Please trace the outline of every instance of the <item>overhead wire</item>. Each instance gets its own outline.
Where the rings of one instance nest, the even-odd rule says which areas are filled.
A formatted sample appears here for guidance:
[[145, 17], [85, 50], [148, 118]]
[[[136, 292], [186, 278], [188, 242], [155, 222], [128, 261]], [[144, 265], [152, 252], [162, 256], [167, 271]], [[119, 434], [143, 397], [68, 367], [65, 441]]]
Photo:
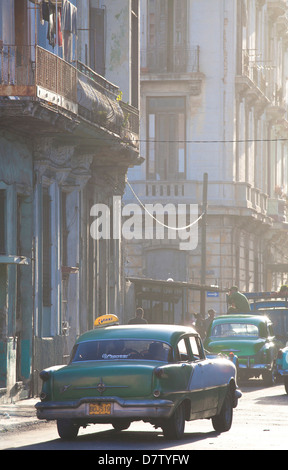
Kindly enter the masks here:
[[136, 193], [128, 180], [126, 178], [126, 182], [134, 196], [137, 200], [146, 213], [160, 225], [168, 229], [177, 231], [186, 230], [191, 227], [195, 225], [198, 221], [202, 219], [204, 215], [204, 213], [201, 214], [196, 220], [189, 224], [185, 226], [181, 227], [173, 227], [166, 224], [156, 218], [147, 208], [140, 199]]

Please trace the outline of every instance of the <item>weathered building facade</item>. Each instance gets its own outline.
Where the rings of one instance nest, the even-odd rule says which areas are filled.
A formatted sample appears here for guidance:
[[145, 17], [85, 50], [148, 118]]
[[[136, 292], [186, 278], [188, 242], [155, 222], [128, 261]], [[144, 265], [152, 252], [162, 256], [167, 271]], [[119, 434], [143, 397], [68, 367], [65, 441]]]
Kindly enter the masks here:
[[96, 315], [110, 312], [123, 316], [125, 284], [123, 272], [123, 254], [121, 237], [106, 239], [98, 239], [92, 236], [90, 230], [93, 219], [90, 209], [96, 204], [104, 204], [113, 210], [113, 200], [121, 200], [125, 186], [125, 176], [129, 167], [139, 163], [138, 135], [139, 123], [138, 98], [138, 1], [56, 0], [51, 1], [23, 0], [3, 0], [0, 6], [0, 334], [0, 386], [2, 398], [38, 392], [37, 371], [51, 364], [63, 363], [77, 335], [92, 327]]
[[[203, 219], [199, 220], [197, 247], [190, 250], [179, 250], [179, 239], [135, 239], [126, 244], [128, 276], [200, 283], [213, 284], [225, 288], [235, 284], [243, 291], [278, 289], [287, 278], [287, 193], [288, 189], [287, 118], [287, 2], [263, 0], [186, 0], [180, 1], [142, 0], [141, 5], [141, 155], [146, 159], [144, 164], [129, 171], [128, 177], [135, 194], [127, 187], [125, 202], [136, 202], [135, 193], [143, 204], [169, 203], [199, 206], [199, 217], [203, 212], [203, 174], [208, 173], [208, 203], [205, 247], [202, 237]], [[225, 294], [206, 296], [206, 308], [213, 307], [219, 312], [226, 312]], [[199, 311], [199, 294], [191, 293], [187, 305], [187, 312]], [[157, 304], [143, 304], [152, 321]], [[206, 265], [203, 272], [202, 253], [206, 246]]]

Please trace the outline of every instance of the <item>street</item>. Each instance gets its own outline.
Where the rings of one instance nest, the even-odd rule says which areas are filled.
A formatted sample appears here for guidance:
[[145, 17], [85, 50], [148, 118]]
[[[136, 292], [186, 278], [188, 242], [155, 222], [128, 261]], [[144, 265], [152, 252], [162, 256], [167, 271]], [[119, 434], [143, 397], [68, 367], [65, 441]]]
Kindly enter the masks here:
[[[232, 427], [230, 431], [219, 435], [214, 431], [210, 420], [195, 421], [186, 423], [184, 440], [178, 441], [169, 441], [165, 440], [160, 430], [155, 430], [152, 426], [141, 421], [133, 423], [129, 429], [118, 433], [109, 425], [96, 425], [80, 429], [78, 437], [75, 441], [67, 442], [60, 440], [54, 422], [47, 423], [43, 422], [31, 429], [15, 433], [11, 432], [1, 435], [0, 444], [0, 449], [21, 450], [89, 450], [108, 451], [99, 453], [97, 458], [103, 455], [106, 462], [99, 460], [98, 464], [107, 463], [108, 458], [117, 456], [117, 450], [121, 456], [125, 450], [138, 450], [137, 454], [131, 453], [135, 462], [145, 464], [153, 464], [152, 460], [147, 455], [161, 455], [168, 452], [181, 457], [181, 452], [196, 450], [288, 450], [287, 430], [288, 422], [288, 397], [282, 384], [271, 387], [264, 387], [262, 380], [251, 380], [240, 385], [243, 395], [234, 414]], [[126, 468], [130, 465], [131, 461], [127, 459]], [[143, 451], [149, 451], [146, 456], [145, 458]], [[172, 459], [164, 463], [173, 463]], [[142, 462], [143, 458], [147, 460]]]

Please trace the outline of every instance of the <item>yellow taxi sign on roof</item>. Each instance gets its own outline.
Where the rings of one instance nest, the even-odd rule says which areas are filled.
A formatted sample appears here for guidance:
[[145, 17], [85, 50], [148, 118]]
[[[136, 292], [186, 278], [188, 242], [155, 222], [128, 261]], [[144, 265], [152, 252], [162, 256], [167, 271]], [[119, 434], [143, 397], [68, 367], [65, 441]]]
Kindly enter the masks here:
[[111, 314], [106, 314], [108, 315], [103, 315], [99, 317], [96, 318], [94, 322], [94, 327], [97, 328], [107, 326], [116, 325], [114, 324], [119, 324], [119, 319], [117, 315]]

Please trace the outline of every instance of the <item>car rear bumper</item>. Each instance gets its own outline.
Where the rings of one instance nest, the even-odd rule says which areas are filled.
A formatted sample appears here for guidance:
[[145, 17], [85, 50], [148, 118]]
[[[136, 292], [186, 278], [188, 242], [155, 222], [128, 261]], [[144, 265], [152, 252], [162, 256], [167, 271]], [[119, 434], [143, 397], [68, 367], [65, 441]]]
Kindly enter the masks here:
[[[90, 421], [108, 421], [118, 418], [125, 418], [133, 420], [140, 420], [146, 418], [150, 419], [157, 418], [168, 418], [173, 411], [174, 403], [168, 400], [123, 400], [113, 397], [101, 397], [96, 399], [84, 398], [75, 402], [39, 402], [35, 405], [38, 419], [52, 420], [61, 419], [80, 419]], [[111, 405], [109, 414], [101, 414], [91, 413], [90, 404], [99, 404], [103, 403]]]
[[247, 369], [256, 370], [264, 371], [266, 370], [271, 371], [272, 369], [271, 364], [255, 364], [254, 362], [247, 360], [246, 359], [245, 363], [239, 363], [239, 365], [238, 366], [240, 370], [249, 370]]

